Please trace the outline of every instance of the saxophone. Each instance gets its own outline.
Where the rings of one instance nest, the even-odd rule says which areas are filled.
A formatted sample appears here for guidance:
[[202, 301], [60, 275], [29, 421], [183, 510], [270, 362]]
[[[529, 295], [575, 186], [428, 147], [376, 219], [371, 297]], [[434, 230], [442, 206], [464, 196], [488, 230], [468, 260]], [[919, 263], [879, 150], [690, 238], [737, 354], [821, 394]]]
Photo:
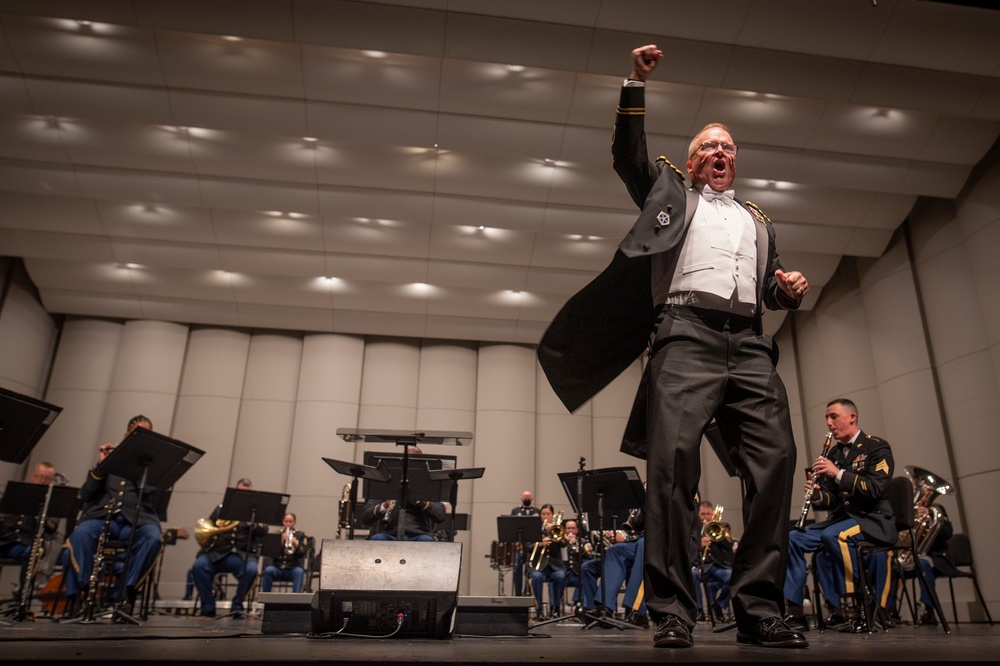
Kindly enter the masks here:
[[351, 511], [352, 511], [350, 499], [351, 484], [345, 484], [342, 493], [342, 497], [339, 502], [338, 509], [338, 524], [335, 539], [341, 539], [343, 530], [350, 530], [351, 520]]

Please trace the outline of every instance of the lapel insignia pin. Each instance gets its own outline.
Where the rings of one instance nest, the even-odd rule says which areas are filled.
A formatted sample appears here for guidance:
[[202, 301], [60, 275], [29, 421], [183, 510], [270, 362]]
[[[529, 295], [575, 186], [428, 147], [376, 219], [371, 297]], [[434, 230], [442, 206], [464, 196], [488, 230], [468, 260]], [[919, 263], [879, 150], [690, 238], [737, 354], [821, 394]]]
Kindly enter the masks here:
[[661, 210], [657, 216], [657, 220], [660, 226], [668, 226], [670, 222], [670, 217], [669, 213], [662, 211]]

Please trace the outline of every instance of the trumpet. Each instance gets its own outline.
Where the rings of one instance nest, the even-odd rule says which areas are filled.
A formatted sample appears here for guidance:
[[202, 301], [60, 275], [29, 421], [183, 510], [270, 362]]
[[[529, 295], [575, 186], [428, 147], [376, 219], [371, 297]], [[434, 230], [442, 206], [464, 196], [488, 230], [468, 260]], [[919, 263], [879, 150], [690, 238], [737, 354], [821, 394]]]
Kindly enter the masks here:
[[283, 553], [286, 558], [294, 555], [296, 549], [296, 545], [294, 542], [294, 536], [295, 532], [293, 527], [287, 527], [282, 531], [283, 549]]
[[[818, 483], [813, 483], [805, 494], [804, 501], [800, 516], [794, 527], [799, 530], [803, 529], [811, 504], [813, 491], [818, 487]], [[821, 457], [827, 457], [833, 440], [833, 431], [828, 432], [824, 441]]]

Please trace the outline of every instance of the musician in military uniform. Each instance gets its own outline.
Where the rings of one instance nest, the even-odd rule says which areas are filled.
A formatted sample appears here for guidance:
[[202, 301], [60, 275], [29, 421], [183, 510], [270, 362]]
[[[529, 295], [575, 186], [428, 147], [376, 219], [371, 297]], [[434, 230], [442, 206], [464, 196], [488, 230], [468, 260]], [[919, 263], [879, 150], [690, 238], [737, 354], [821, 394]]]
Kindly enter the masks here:
[[[858, 411], [855, 403], [844, 397], [828, 402], [825, 420], [836, 444], [827, 454], [816, 459], [812, 465], [813, 479], [805, 484], [813, 509], [829, 512], [826, 519], [790, 533], [787, 570], [784, 589], [792, 622], [804, 628], [801, 606], [806, 575], [806, 553], [817, 552], [816, 575], [826, 602], [833, 609], [830, 624], [843, 623], [840, 596], [851, 594], [860, 595], [860, 589], [855, 590], [858, 567], [856, 543], [863, 540], [891, 546], [898, 537], [888, 497], [888, 492], [894, 469], [893, 454], [887, 441], [865, 433], [858, 427]], [[877, 569], [874, 591], [883, 608], [889, 593], [887, 557], [876, 555]]]
[[273, 559], [264, 569], [261, 588], [262, 592], [270, 592], [274, 581], [292, 582], [292, 592], [297, 593], [302, 592], [304, 577], [304, 570], [303, 561], [307, 551], [307, 541], [305, 533], [295, 529], [297, 519], [294, 513], [288, 513], [283, 517], [281, 539], [281, 554]]
[[[32, 546], [38, 530], [37, 515], [0, 515], [0, 558], [15, 560], [21, 567], [19, 585], [23, 585], [25, 579]], [[35, 484], [48, 485], [52, 483], [55, 477], [55, 470], [53, 464], [49, 462], [39, 462], [29, 476], [28, 481]], [[50, 535], [54, 533], [57, 527], [56, 523], [50, 519], [45, 526], [44, 533]]]
[[[130, 604], [134, 604], [140, 582], [149, 572], [161, 547], [161, 532], [160, 521], [155, 506], [157, 489], [152, 486], [145, 488], [136, 525], [131, 525], [138, 502], [138, 488], [132, 481], [115, 475], [99, 476], [91, 468], [79, 494], [84, 506], [79, 523], [67, 540], [67, 550], [63, 560], [67, 598], [75, 600], [79, 592], [88, 588], [92, 577], [95, 555], [99, 541], [107, 526], [107, 539], [128, 542], [134, 528], [135, 535], [128, 560], [128, 570], [124, 571], [127, 599]], [[137, 428], [152, 429], [151, 420], [139, 414], [128, 422], [126, 436]], [[116, 448], [119, 444], [104, 444], [99, 449], [98, 466]], [[113, 594], [119, 589], [116, 584]]]
[[[718, 620], [723, 621], [728, 612], [730, 600], [730, 583], [735, 556], [734, 543], [731, 537], [731, 529], [728, 523], [721, 523], [717, 526], [722, 530], [721, 536], [715, 540], [705, 532], [705, 527], [712, 523], [715, 513], [713, 503], [703, 500], [699, 506], [698, 519], [701, 526], [695, 538], [696, 552], [692, 558], [692, 573], [694, 578], [698, 612], [700, 621], [707, 619], [707, 613], [714, 613]], [[707, 605], [703, 604], [703, 580], [709, 597]]]
[[[640, 596], [643, 580], [644, 554], [644, 519], [642, 509], [633, 509], [620, 530], [613, 532], [612, 543], [604, 553], [604, 562], [595, 559], [584, 563], [581, 582], [584, 610], [608, 617], [615, 613], [618, 607], [617, 599], [622, 583], [626, 585], [622, 603], [625, 613], [625, 620], [640, 627], [648, 627], [645, 602]], [[602, 605], [598, 608], [595, 599], [602, 570], [604, 577]]]
[[[434, 541], [435, 526], [443, 522], [447, 514], [445, 506], [442, 502], [432, 501], [407, 501], [405, 512], [401, 511], [395, 499], [368, 499], [362, 509], [362, 523], [370, 528], [369, 540], [397, 540], [401, 515], [403, 520], [402, 541]], [[418, 456], [422, 454], [421, 449], [414, 445], [409, 445], [407, 451], [410, 456]]]
[[[524, 573], [526, 556], [524, 545], [519, 543], [516, 547], [513, 565], [513, 588], [515, 596], [521, 596], [526, 594], [524, 587]], [[533, 516], [539, 514], [539, 509], [533, 505], [533, 493], [529, 490], [524, 490], [521, 496], [521, 504], [513, 508], [510, 513], [511, 516]]]
[[550, 504], [543, 504], [539, 512], [543, 523], [542, 531], [543, 539], [533, 545], [529, 555], [528, 563], [530, 574], [530, 583], [535, 599], [538, 619], [542, 619], [542, 593], [545, 583], [549, 582], [550, 613], [553, 617], [558, 616], [562, 597], [566, 584], [566, 564], [562, 557], [562, 549], [566, 545], [565, 530], [561, 524], [557, 526], [555, 519], [554, 507]]
[[[258, 524], [254, 525], [241, 521], [231, 523], [227, 521], [219, 524], [218, 520], [222, 507], [220, 503], [210, 515], [209, 521], [217, 526], [217, 532], [202, 548], [192, 567], [192, 577], [201, 601], [200, 617], [216, 617], [216, 601], [213, 594], [213, 577], [219, 573], [232, 573], [237, 579], [236, 590], [231, 603], [231, 612], [237, 616], [244, 611], [244, 598], [253, 585], [258, 569], [257, 558], [250, 552], [252, 539], [267, 534], [267, 525]], [[238, 481], [236, 486], [237, 490], [253, 490], [251, 479], [243, 478]]]

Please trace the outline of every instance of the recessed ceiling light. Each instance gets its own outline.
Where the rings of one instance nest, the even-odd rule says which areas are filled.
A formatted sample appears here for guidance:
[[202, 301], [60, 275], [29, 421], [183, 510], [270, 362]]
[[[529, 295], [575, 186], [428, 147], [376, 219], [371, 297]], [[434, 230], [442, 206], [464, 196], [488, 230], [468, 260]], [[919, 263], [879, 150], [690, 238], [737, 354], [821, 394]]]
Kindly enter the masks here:
[[512, 72], [521, 72], [525, 70], [525, 67], [522, 65], [521, 65], [512, 64], [508, 65], [508, 70]]

